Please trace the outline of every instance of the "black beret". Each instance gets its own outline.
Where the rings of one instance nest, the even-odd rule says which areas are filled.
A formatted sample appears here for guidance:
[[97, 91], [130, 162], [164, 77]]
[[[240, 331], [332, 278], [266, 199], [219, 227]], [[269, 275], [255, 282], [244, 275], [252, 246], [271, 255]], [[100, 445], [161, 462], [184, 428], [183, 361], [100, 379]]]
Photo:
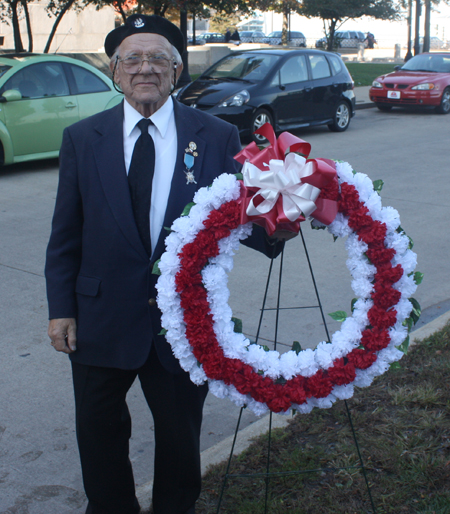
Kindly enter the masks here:
[[105, 51], [109, 58], [112, 56], [117, 48], [122, 42], [126, 38], [134, 34], [145, 33], [152, 33], [160, 35], [166, 38], [178, 51], [182, 55], [185, 48], [184, 38], [179, 28], [174, 24], [165, 18], [155, 15], [134, 14], [127, 18], [125, 24], [121, 25], [110, 32], [105, 39]]

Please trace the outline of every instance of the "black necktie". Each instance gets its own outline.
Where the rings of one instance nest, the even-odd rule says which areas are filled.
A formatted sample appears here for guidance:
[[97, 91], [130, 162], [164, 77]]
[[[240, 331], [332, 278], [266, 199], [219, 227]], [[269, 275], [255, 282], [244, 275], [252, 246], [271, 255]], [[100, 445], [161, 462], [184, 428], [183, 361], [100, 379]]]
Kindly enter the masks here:
[[128, 174], [128, 179], [134, 215], [139, 234], [146, 250], [149, 256], [151, 255], [150, 224], [149, 220], [151, 195], [155, 161], [155, 149], [153, 140], [148, 131], [149, 124], [152, 124], [151, 120], [143, 118], [137, 125], [142, 132], [135, 144]]

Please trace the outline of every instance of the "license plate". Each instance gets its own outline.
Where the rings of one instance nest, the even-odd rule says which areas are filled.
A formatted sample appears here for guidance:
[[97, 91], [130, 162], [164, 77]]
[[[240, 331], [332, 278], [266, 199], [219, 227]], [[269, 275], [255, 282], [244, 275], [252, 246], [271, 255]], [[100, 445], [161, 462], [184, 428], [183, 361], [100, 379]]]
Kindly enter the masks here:
[[387, 93], [387, 97], [393, 99], [400, 99], [400, 92], [398, 91], [388, 91]]

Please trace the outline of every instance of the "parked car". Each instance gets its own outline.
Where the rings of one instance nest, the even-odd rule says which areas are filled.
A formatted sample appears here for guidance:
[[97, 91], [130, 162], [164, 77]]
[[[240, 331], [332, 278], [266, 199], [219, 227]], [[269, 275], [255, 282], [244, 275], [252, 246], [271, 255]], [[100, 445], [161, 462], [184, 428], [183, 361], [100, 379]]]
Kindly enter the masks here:
[[240, 34], [240, 39], [242, 43], [262, 43], [263, 41], [266, 37], [264, 33], [265, 32], [257, 31], [241, 31]]
[[[430, 37], [430, 49], [436, 50], [435, 49], [441, 50], [446, 48], [446, 43], [439, 38], [437, 37]], [[424, 45], [424, 38], [420, 37], [419, 41], [420, 45]], [[414, 40], [412, 40], [412, 47], [414, 47]]]
[[206, 43], [206, 41], [202, 38], [200, 34], [196, 34], [195, 37], [195, 44], [193, 36], [189, 36], [187, 40], [187, 44], [188, 46], [201, 45], [205, 45]]
[[395, 106], [434, 106], [437, 113], [446, 114], [450, 113], [450, 53], [441, 52], [419, 54], [407, 61], [403, 66], [396, 67], [396, 71], [379, 77], [373, 81], [372, 86], [369, 91], [370, 98], [380, 110], [389, 111]]
[[[367, 41], [365, 41], [366, 37], [363, 32], [359, 31], [336, 31], [334, 37], [334, 48], [358, 48], [359, 43], [364, 43], [367, 47]], [[317, 40], [315, 44], [316, 48], [325, 48], [327, 45], [327, 39], [324, 37]]]
[[276, 132], [326, 123], [332, 131], [346, 131], [355, 112], [355, 98], [352, 79], [341, 58], [334, 53], [316, 50], [266, 49], [239, 51], [226, 56], [203, 73], [198, 79], [175, 93], [178, 100], [186, 105], [205, 111], [236, 125], [241, 136], [252, 136], [255, 141], [263, 140], [262, 136], [252, 134], [266, 122], [270, 123]]
[[196, 34], [196, 39], [198, 39], [205, 42], [202, 44], [221, 43], [225, 43], [225, 36], [222, 34], [214, 32], [207, 32], [209, 33], [205, 33], [197, 35]]
[[8, 164], [32, 160], [57, 157], [59, 152], [64, 128], [79, 120], [118, 104], [123, 95], [114, 90], [110, 79], [91, 65], [72, 58], [54, 55], [24, 55], [17, 56], [4, 54], [0, 58], [0, 148], [0, 164]]
[[[296, 47], [306, 47], [306, 38], [302, 32], [294, 31], [288, 31], [287, 35], [288, 45]], [[282, 31], [275, 31], [270, 33], [267, 37], [263, 39], [263, 43], [271, 45], [282, 45]]]

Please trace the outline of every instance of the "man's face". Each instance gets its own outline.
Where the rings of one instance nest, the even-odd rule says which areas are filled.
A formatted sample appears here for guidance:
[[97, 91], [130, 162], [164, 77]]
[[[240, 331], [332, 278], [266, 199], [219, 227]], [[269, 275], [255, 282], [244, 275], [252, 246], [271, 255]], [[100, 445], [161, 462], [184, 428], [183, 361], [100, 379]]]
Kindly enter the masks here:
[[[142, 61], [142, 66], [137, 73], [130, 73], [127, 69], [127, 65], [122, 61], [132, 56], [153, 57], [164, 57], [172, 62], [173, 57], [171, 43], [164, 37], [157, 34], [143, 33], [130, 36], [123, 40], [118, 50], [119, 60], [116, 67], [114, 80], [122, 90], [128, 102], [139, 112], [144, 116], [148, 117], [159, 109], [169, 97], [175, 77], [174, 64], [170, 62], [167, 69], [157, 69], [146, 61]], [[176, 70], [177, 79], [183, 66], [179, 65]]]

